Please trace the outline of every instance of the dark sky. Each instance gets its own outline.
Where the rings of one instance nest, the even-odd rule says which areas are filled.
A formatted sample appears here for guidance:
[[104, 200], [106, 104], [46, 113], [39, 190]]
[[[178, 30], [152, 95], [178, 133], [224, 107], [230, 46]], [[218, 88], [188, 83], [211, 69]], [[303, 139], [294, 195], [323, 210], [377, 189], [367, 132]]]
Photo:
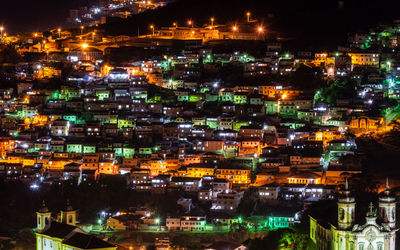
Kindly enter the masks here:
[[97, 0], [0, 0], [0, 23], [6, 27], [8, 33], [15, 33], [23, 31], [31, 31], [43, 29], [50, 27], [56, 27], [62, 23], [69, 14], [69, 8], [75, 8], [81, 5], [90, 5], [99, 1]]
[[[8, 33], [16, 33], [24, 31], [35, 31], [58, 27], [65, 19], [69, 14], [69, 9], [81, 6], [89, 6], [98, 4], [99, 0], [0, 0], [0, 24], [5, 26]], [[376, 24], [377, 20], [384, 19], [400, 19], [400, 0], [343, 0], [347, 11], [347, 15], [351, 17], [354, 13], [354, 19], [347, 22], [346, 26], [355, 23], [365, 23], [369, 25], [368, 21]], [[234, 2], [240, 1], [242, 3], [250, 2], [254, 3], [263, 1], [270, 2], [276, 6], [280, 6], [278, 13], [292, 12], [296, 13], [298, 9], [303, 7], [309, 10], [309, 17], [315, 16], [314, 22], [319, 23], [323, 23], [332, 17], [322, 15], [333, 8], [330, 6], [337, 6], [338, 0], [304, 0], [300, 1], [296, 0], [233, 0], [228, 2], [231, 8], [235, 8]], [[195, 0], [177, 0], [191, 6], [197, 14], [199, 12], [196, 8]], [[183, 11], [178, 11], [179, 16], [184, 16]], [[210, 0], [200, 0], [200, 2], [210, 2]], [[332, 16], [335, 18], [340, 18], [340, 16]], [[219, 14], [224, 10], [218, 10]], [[211, 2], [217, 1], [221, 0], [211, 0]], [[270, 11], [266, 8], [265, 12]], [[294, 23], [298, 22], [295, 19]]]

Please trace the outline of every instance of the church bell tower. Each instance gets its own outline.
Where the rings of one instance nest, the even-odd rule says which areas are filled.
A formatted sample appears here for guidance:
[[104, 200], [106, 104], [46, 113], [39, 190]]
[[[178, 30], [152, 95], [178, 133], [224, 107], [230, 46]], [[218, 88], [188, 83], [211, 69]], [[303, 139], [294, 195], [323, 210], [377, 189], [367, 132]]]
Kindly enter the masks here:
[[339, 197], [338, 202], [338, 228], [341, 230], [346, 230], [351, 229], [354, 223], [355, 219], [355, 205], [356, 205], [354, 197], [350, 196], [350, 192], [347, 178], [346, 180], [345, 189], [342, 195]]
[[42, 205], [38, 212], [36, 212], [37, 216], [37, 231], [41, 231], [47, 226], [50, 224], [51, 216], [51, 212], [49, 212], [49, 211], [44, 201], [43, 200]]
[[77, 215], [77, 211], [73, 209], [71, 205], [69, 204], [69, 200], [67, 200], [67, 203], [64, 209], [62, 209], [60, 215], [61, 223], [64, 223], [69, 225], [76, 226]]
[[396, 226], [396, 198], [392, 196], [389, 186], [389, 181], [387, 177], [386, 182], [386, 188], [384, 192], [382, 192], [379, 198], [379, 213], [380, 217], [383, 221], [383, 223], [386, 223], [393, 230]]

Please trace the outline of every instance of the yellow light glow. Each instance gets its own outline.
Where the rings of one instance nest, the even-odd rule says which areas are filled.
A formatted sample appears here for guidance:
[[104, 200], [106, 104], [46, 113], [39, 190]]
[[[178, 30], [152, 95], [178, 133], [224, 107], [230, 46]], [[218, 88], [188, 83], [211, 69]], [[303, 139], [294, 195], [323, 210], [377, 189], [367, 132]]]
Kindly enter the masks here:
[[82, 48], [85, 49], [88, 47], [88, 44], [84, 43], [83, 45], [82, 43]]
[[264, 32], [264, 28], [261, 26], [258, 27], [258, 32], [260, 33]]
[[34, 33], [34, 37], [38, 37], [38, 34], [36, 33]]
[[284, 93], [282, 96], [282, 99], [286, 99], [287, 97], [286, 93], [285, 95]]
[[238, 31], [238, 28], [235, 24], [232, 28], [232, 29], [234, 32]]

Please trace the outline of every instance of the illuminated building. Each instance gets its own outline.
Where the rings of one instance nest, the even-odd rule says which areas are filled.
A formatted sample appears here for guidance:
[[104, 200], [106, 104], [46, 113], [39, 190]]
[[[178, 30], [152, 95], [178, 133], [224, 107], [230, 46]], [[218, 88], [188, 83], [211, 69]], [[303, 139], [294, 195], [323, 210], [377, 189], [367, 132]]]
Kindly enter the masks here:
[[167, 165], [167, 164], [164, 160], [160, 159], [148, 159], [150, 160], [146, 160], [140, 161], [140, 168], [142, 169], [146, 169], [150, 170], [150, 175], [152, 176], [156, 176], [165, 172], [168, 170]]
[[93, 47], [81, 48], [83, 47], [79, 47], [75, 49], [72, 49], [69, 53], [68, 57], [71, 62], [86, 61], [90, 61], [95, 62], [95, 61], [103, 59], [103, 52]]
[[236, 209], [239, 205], [241, 200], [243, 197], [244, 192], [236, 192], [232, 191], [234, 192], [222, 193], [218, 193], [217, 196], [216, 200], [212, 203], [211, 210], [218, 211], [232, 212], [236, 210]]
[[303, 173], [301, 174], [297, 174], [289, 177], [288, 179], [288, 183], [293, 184], [321, 184], [321, 176], [315, 173]]
[[234, 184], [249, 184], [250, 182], [250, 176], [251, 170], [243, 167], [231, 167], [227, 166], [225, 167], [220, 167], [215, 170], [215, 177], [218, 178], [225, 179]]
[[104, 160], [99, 162], [99, 172], [100, 174], [104, 174], [113, 175], [118, 174], [119, 168], [119, 166], [113, 163], [115, 162], [111, 160], [107, 161]]
[[343, 194], [339, 197], [338, 202], [337, 224], [324, 218], [314, 218], [312, 214], [310, 217], [310, 237], [313, 242], [323, 249], [332, 249], [336, 250], [343, 249], [365, 249], [392, 250], [396, 249], [396, 231], [398, 230], [396, 226], [396, 198], [391, 195], [388, 184], [386, 186], [386, 190], [380, 195], [378, 203], [378, 209], [375, 209], [372, 203], [370, 204], [366, 215], [364, 224], [357, 224], [356, 219], [356, 200], [350, 193], [348, 185], [346, 180], [346, 186]]
[[245, 155], [254, 154], [258, 155], [261, 154], [262, 150], [262, 142], [259, 140], [262, 138], [249, 137], [251, 138], [244, 138], [239, 140], [239, 155]]
[[360, 117], [354, 118], [350, 121], [349, 128], [351, 131], [358, 132], [374, 131], [378, 129], [380, 124], [383, 124], [383, 117], [379, 118], [373, 118], [362, 116]]
[[205, 231], [206, 229], [206, 217], [204, 216], [183, 216], [179, 217], [168, 217], [166, 220], [166, 226], [168, 230], [169, 231]]
[[191, 164], [186, 167], [187, 168], [186, 175], [184, 176], [193, 177], [197, 177], [210, 176], [214, 175], [214, 171], [215, 167], [212, 165], [207, 165], [199, 163], [200, 164]]
[[270, 86], [266, 85], [268, 86], [259, 86], [258, 88], [259, 94], [266, 96], [271, 99], [275, 99], [280, 97], [282, 100], [289, 99], [293, 99], [303, 93], [303, 91], [299, 90], [284, 89], [280, 86]]
[[355, 52], [354, 52], [349, 53], [348, 54], [351, 58], [352, 64], [355, 66], [378, 66], [380, 61], [380, 55], [376, 53]]
[[154, 33], [147, 36], [160, 39], [190, 40], [201, 40], [204, 42], [211, 40], [222, 40], [226, 39], [237, 40], [263, 40], [264, 36], [244, 25], [242, 26], [233, 26], [237, 28], [232, 30], [232, 27], [222, 25], [222, 26], [207, 27], [203, 28], [191, 27], [165, 27], [158, 30], [154, 30]]
[[265, 185], [258, 187], [258, 194], [260, 198], [270, 200], [276, 200], [278, 197], [280, 191], [280, 187], [278, 185], [274, 184], [265, 184]]
[[43, 202], [42, 208], [37, 213], [37, 217], [36, 240], [37, 250], [51, 250], [68, 249], [115, 250], [117, 247], [111, 244], [85, 232], [78, 227], [76, 227], [76, 210], [73, 210], [71, 206], [67, 205], [65, 209], [61, 210], [58, 221], [51, 219], [51, 213]]
[[55, 120], [57, 121], [53, 121], [51, 125], [50, 130], [51, 135], [56, 136], [68, 136], [70, 126], [69, 121], [63, 120]]

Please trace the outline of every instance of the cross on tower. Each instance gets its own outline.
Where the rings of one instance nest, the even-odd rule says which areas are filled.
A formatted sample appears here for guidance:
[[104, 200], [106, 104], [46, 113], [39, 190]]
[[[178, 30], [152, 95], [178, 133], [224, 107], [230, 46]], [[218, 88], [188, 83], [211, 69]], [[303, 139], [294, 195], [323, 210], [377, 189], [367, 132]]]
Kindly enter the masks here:
[[371, 202], [370, 201], [369, 210], [368, 216], [375, 216], [373, 203]]

